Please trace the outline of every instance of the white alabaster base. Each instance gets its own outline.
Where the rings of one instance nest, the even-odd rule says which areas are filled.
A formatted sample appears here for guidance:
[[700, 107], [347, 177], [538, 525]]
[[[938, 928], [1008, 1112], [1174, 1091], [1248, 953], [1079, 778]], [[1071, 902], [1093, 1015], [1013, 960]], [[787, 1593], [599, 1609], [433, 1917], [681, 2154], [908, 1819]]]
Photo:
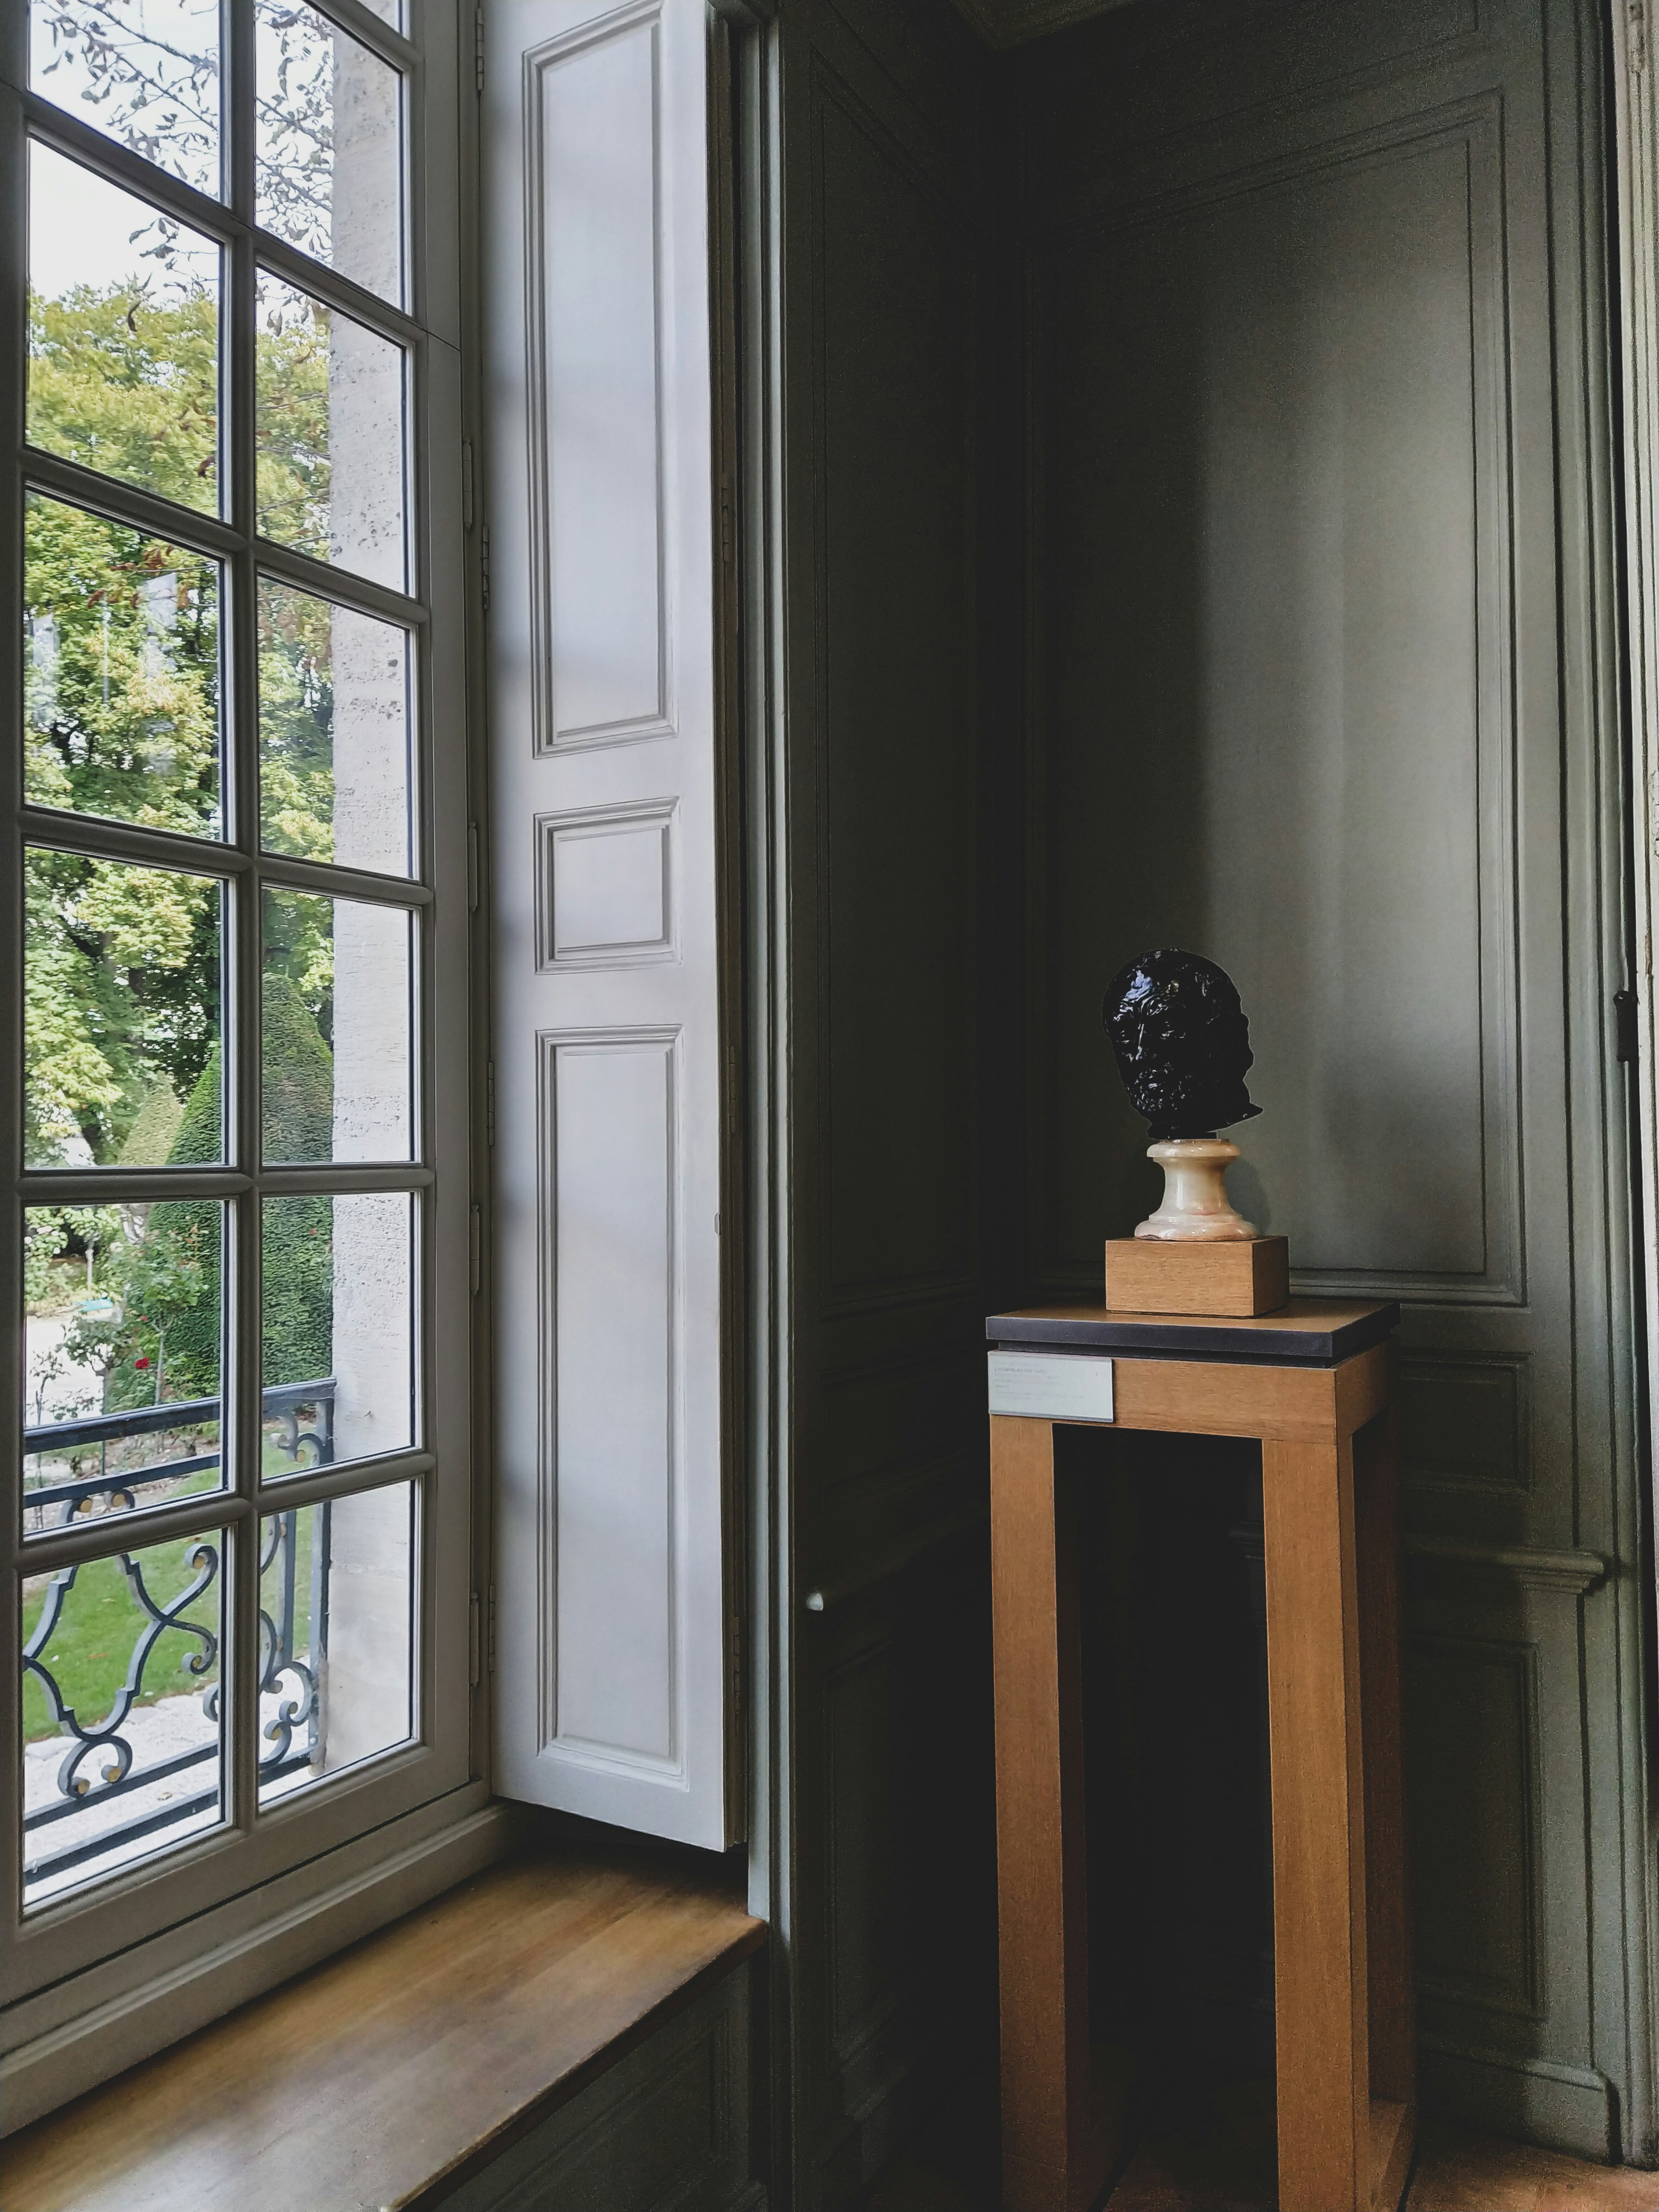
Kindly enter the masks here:
[[1158, 1209], [1135, 1228], [1135, 1237], [1162, 1241], [1243, 1241], [1256, 1238], [1258, 1231], [1231, 1206], [1224, 1189], [1226, 1167], [1241, 1156], [1237, 1146], [1224, 1138], [1165, 1139], [1150, 1145], [1147, 1156], [1163, 1167], [1166, 1182]]

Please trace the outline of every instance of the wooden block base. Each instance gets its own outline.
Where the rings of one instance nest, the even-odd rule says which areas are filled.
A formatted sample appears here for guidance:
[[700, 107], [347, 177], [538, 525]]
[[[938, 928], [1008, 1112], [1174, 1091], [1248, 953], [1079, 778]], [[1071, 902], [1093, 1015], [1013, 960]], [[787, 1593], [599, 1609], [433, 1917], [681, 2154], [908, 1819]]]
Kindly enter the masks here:
[[1255, 1318], [1277, 1310], [1288, 1302], [1288, 1243], [1283, 1236], [1229, 1242], [1166, 1242], [1147, 1238], [1111, 1239], [1105, 1243], [1105, 1306], [1114, 1311]]

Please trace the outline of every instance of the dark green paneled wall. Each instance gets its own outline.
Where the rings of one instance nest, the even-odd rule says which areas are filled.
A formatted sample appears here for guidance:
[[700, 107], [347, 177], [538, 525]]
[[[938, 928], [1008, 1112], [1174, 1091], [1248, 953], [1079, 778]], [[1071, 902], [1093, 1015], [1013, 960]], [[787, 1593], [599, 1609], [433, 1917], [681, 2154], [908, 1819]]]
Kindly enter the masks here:
[[1590, 2153], [1654, 2155], [1653, 2053], [1642, 2006], [1641, 1565], [1625, 1072], [1616, 1062], [1611, 994], [1624, 982], [1619, 702], [1601, 224], [1601, 53], [1594, 9], [1550, 0], [1419, 0], [1389, 7], [1284, 0], [1266, 7], [1137, 7], [1024, 50], [1019, 67], [1029, 305], [1033, 1273], [1051, 1294], [1097, 1284], [1099, 1238], [1130, 1230], [1152, 1185], [1096, 1027], [1101, 984], [1133, 952], [1173, 941], [1220, 959], [1240, 983], [1258, 1058], [1235, 1194], [1258, 1223], [1289, 1235], [1298, 1288], [1403, 1299], [1413, 1838], [1425, 2086], [1472, 2117]]
[[[1243, 986], [1260, 1058], [1238, 1197], [1291, 1241], [1302, 1287], [1404, 1299], [1414, 1842], [1426, 2084], [1474, 2118], [1589, 2152], [1658, 2153], [1643, 1980], [1642, 1581], [1625, 1094], [1608, 1005], [1623, 980], [1621, 773], [1601, 232], [1601, 60], [1593, 9], [1573, 0], [1297, 0], [1139, 6], [992, 57], [942, 0], [787, 0], [780, 13], [790, 1146], [791, 1649], [779, 1724], [787, 1751], [792, 2155], [803, 2209], [849, 2203], [939, 2081], [994, 2053], [981, 1317], [1010, 1298], [1097, 1289], [1100, 1238], [1133, 1225], [1153, 1188], [1097, 1027], [1100, 991], [1125, 956], [1171, 940], [1222, 959]], [[1248, 1613], [1249, 1542], [1217, 1522], [1206, 1568]], [[1256, 2003], [1247, 1899], [1229, 1943], [1238, 2003]], [[1135, 1571], [1191, 1581], [1167, 1531]], [[1256, 1817], [1222, 1791], [1218, 1819]]]

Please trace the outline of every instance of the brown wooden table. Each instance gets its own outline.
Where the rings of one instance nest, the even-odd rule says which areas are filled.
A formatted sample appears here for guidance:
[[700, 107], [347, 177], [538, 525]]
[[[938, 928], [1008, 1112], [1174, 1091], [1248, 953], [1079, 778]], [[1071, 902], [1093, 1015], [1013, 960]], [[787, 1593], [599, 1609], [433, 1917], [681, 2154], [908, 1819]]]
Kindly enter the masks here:
[[1413, 2013], [1404, 1871], [1397, 1628], [1397, 1469], [1391, 1382], [1396, 1305], [1301, 1300], [1257, 1319], [1179, 1319], [1067, 1305], [991, 1316], [993, 1385], [990, 1423], [1005, 2212], [1085, 2212], [1121, 2152], [1121, 2062], [1091, 2048], [1078, 1577], [1071, 1482], [1056, 1477], [1054, 1428], [1069, 1422], [1259, 1440], [1262, 1460], [1271, 1759], [1279, 2167], [1280, 2212], [1395, 2212], [1406, 2182], [1414, 2136]]

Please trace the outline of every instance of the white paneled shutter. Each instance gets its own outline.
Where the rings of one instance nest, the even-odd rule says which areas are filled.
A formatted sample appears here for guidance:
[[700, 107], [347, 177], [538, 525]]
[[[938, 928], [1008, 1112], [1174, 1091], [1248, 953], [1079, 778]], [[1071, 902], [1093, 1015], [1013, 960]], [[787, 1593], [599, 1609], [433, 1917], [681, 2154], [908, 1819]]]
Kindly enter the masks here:
[[732, 1840], [722, 1528], [720, 1048], [717, 946], [709, 24], [703, 0], [490, 0], [483, 15], [493, 888], [497, 1449], [496, 1783], [506, 1795], [713, 1849]]

